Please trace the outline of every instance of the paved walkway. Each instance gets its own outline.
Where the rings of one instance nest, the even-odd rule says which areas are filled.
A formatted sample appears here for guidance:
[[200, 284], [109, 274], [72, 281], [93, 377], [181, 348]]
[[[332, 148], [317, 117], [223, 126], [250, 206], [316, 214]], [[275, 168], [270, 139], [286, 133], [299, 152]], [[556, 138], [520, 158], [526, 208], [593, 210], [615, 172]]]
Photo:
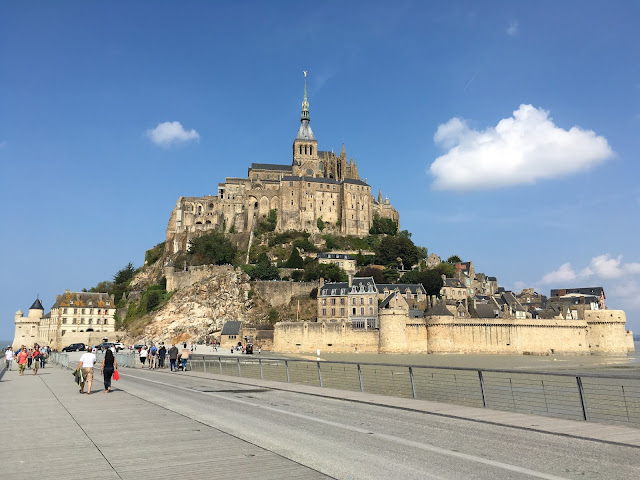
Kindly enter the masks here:
[[612, 425], [518, 413], [456, 405], [430, 401], [396, 397], [321, 387], [219, 375], [188, 371], [177, 375], [187, 375], [228, 381], [234, 383], [318, 396], [375, 405], [385, 406], [437, 415], [482, 422], [505, 426], [590, 440], [631, 446], [640, 448], [640, 430], [622, 425]]
[[5, 373], [0, 384], [0, 424], [3, 428], [4, 437], [0, 450], [0, 473], [3, 478], [74, 479], [195, 479], [210, 478], [215, 475], [221, 478], [300, 479], [329, 478], [318, 472], [218, 430], [120, 391], [103, 394], [100, 377], [92, 395], [80, 394], [70, 371], [49, 365], [35, 376], [28, 371], [20, 378], [16, 369]]

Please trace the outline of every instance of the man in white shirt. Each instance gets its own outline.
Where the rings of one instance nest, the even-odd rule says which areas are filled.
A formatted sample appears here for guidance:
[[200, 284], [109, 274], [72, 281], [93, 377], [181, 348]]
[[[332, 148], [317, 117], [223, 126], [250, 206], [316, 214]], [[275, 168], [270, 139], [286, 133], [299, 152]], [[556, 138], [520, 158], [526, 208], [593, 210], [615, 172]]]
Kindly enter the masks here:
[[12, 363], [14, 356], [14, 354], [11, 346], [9, 346], [5, 352], [5, 356], [6, 368], [7, 370], [11, 370]]
[[97, 360], [95, 353], [92, 353], [92, 349], [90, 345], [86, 351], [81, 357], [77, 368], [82, 370], [83, 379], [80, 390], [80, 394], [84, 393], [84, 389], [85, 383], [88, 383], [87, 395], [91, 393], [91, 389], [93, 376], [93, 367]]

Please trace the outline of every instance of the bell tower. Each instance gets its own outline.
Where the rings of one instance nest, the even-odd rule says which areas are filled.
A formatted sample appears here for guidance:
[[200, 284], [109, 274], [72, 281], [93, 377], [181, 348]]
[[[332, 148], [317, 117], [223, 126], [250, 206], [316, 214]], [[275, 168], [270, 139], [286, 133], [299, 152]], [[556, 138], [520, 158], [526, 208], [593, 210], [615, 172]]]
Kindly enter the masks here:
[[306, 71], [304, 71], [304, 96], [302, 104], [301, 123], [298, 133], [293, 143], [293, 160], [292, 164], [293, 170], [293, 175], [300, 176], [315, 177], [324, 176], [324, 169], [320, 169], [317, 147], [317, 142], [310, 127], [309, 104], [307, 98]]

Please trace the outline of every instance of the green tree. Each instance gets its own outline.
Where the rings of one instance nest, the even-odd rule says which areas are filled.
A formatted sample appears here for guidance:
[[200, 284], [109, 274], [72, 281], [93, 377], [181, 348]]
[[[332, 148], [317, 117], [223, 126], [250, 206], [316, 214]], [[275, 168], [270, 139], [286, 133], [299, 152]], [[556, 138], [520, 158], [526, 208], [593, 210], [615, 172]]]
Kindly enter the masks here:
[[294, 247], [289, 258], [285, 264], [286, 268], [303, 268], [304, 264], [303, 260], [299, 253], [297, 248]]
[[383, 238], [376, 250], [376, 258], [377, 262], [383, 265], [392, 265], [396, 266], [398, 262], [399, 257], [405, 267], [410, 267], [418, 262], [420, 256], [418, 248], [415, 245], [409, 238], [402, 236], [388, 236]]
[[325, 227], [325, 222], [321, 219], [323, 218], [318, 218], [317, 221], [317, 227], [321, 232], [323, 231]]
[[462, 261], [459, 256], [455, 255], [452, 255], [447, 259], [447, 263], [453, 264], [462, 262]]
[[189, 251], [190, 263], [194, 265], [215, 264], [219, 265], [224, 264], [232, 264], [237, 251], [235, 246], [223, 233], [215, 232], [210, 232], [192, 240]]
[[397, 224], [391, 219], [387, 218], [381, 218], [379, 215], [375, 214], [372, 221], [372, 225], [369, 232], [371, 234], [380, 234], [395, 235], [398, 230]]
[[130, 261], [124, 268], [120, 270], [114, 275], [113, 282], [117, 285], [122, 285], [126, 283], [132, 279], [135, 273], [135, 269]]
[[444, 262], [442, 262], [434, 267], [432, 270], [437, 272], [440, 275], [444, 274], [447, 278], [451, 278], [454, 277], [455, 273], [455, 268], [452, 264]]
[[440, 292], [443, 285], [443, 281], [440, 274], [434, 270], [421, 271], [414, 270], [405, 273], [400, 280], [400, 283], [407, 284], [422, 284], [428, 296], [435, 295], [440, 296]]
[[359, 270], [356, 274], [357, 277], [373, 277], [375, 283], [380, 284], [387, 283], [387, 278], [385, 277], [382, 269], [369, 266], [365, 266]]

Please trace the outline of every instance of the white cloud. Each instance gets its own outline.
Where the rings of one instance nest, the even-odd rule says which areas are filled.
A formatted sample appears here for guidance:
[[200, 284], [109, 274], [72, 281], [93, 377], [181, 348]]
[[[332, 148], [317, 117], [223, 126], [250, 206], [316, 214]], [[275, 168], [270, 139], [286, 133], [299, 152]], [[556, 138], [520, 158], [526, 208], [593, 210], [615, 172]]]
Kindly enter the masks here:
[[565, 263], [558, 268], [558, 270], [550, 272], [543, 277], [542, 283], [547, 284], [555, 284], [565, 282], [570, 282], [574, 281], [577, 277], [570, 264], [571, 263]]
[[157, 125], [156, 128], [147, 130], [146, 134], [150, 138], [153, 143], [164, 147], [168, 147], [174, 144], [180, 143], [192, 140], [199, 141], [200, 137], [198, 133], [194, 129], [187, 131], [183, 128], [180, 122], [176, 121], [172, 122], [164, 122]]
[[506, 30], [507, 35], [512, 36], [514, 36], [518, 34], [519, 29], [519, 25], [517, 21], [512, 21], [508, 26]]
[[511, 117], [503, 119], [495, 126], [482, 131], [471, 129], [464, 120], [456, 117], [439, 126], [434, 136], [434, 142], [449, 151], [430, 164], [429, 171], [434, 177], [434, 188], [444, 190], [471, 190], [492, 189], [520, 184], [533, 184], [538, 180], [563, 176], [593, 167], [613, 157], [614, 153], [605, 138], [589, 130], [584, 130], [576, 126], [566, 130], [555, 125], [549, 116], [549, 112], [529, 105], [521, 104]]

